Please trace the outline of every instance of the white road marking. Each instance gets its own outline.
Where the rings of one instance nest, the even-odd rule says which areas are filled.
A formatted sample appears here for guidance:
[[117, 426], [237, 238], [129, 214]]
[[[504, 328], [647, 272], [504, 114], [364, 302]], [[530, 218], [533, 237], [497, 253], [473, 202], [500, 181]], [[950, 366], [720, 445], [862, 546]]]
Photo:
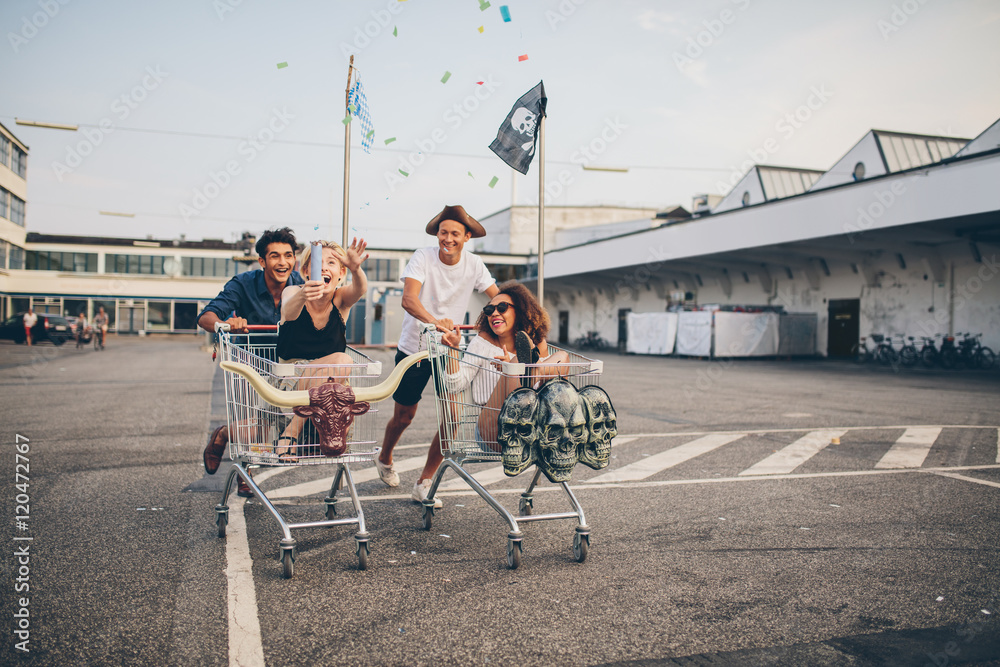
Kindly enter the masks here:
[[228, 629], [229, 663], [231, 667], [265, 667], [252, 567], [253, 563], [249, 551], [244, 513], [245, 499], [236, 496], [237, 502], [230, 506], [226, 546], [227, 565], [226, 570], [228, 589]]
[[641, 480], [703, 454], [710, 452], [722, 446], [744, 437], [742, 433], [734, 434], [715, 434], [705, 436], [609, 472], [599, 475], [583, 482], [589, 484], [608, 482], [629, 481]]
[[946, 472], [938, 470], [934, 470], [933, 474], [958, 480], [976, 483], [997, 488], [1000, 488], [1000, 483], [965, 476], [950, 472]]
[[913, 427], [906, 430], [875, 466], [877, 469], [900, 468], [918, 468], [922, 465], [934, 443], [940, 434], [942, 429], [938, 427]]
[[830, 444], [832, 438], [844, 436], [845, 430], [822, 430], [811, 432], [782, 449], [738, 474], [742, 476], [788, 474], [817, 454]]
[[997, 454], [996, 461], [999, 465], [1000, 463], [1000, 427], [996, 430], [998, 431], [997, 436]]

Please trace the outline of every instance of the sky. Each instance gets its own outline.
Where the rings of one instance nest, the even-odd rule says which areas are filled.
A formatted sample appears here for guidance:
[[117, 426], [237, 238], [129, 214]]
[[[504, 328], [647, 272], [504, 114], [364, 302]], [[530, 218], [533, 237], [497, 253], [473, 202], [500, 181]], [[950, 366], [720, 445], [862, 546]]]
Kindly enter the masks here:
[[[343, 219], [345, 90], [351, 53], [367, 94], [375, 131], [372, 153], [363, 152], [357, 118], [352, 125], [348, 234], [365, 237], [373, 247], [406, 249], [432, 244], [423, 227], [445, 204], [461, 204], [478, 219], [516, 203], [538, 204], [538, 157], [522, 177], [488, 150], [516, 99], [543, 80], [548, 98], [545, 138], [546, 205], [686, 206], [700, 193], [725, 194], [753, 162], [827, 170], [870, 129], [973, 138], [1000, 117], [1000, 4], [995, 0], [846, 0], [834, 3], [751, 0], [676, 2], [645, 0], [351, 0], [177, 0], [141, 3], [125, 0], [4, 0], [0, 5], [4, 44], [0, 45], [0, 121], [29, 147], [26, 229], [31, 232], [167, 239], [236, 239], [244, 232], [289, 225], [301, 240], [340, 239]], [[15, 125], [15, 118], [80, 126], [77, 132]], [[629, 170], [625, 172], [584, 170], [583, 166]]]

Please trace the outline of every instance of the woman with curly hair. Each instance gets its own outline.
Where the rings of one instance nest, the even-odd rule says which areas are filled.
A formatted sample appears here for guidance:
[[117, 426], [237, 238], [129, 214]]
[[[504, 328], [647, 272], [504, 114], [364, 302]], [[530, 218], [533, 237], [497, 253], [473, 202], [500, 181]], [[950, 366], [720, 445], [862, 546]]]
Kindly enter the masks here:
[[[477, 440], [491, 442], [496, 440], [496, 418], [508, 394], [521, 386], [520, 378], [502, 375], [499, 371], [503, 362], [516, 362], [528, 364], [553, 365], [568, 362], [568, 356], [563, 350], [550, 354], [546, 340], [550, 323], [548, 315], [526, 287], [514, 280], [499, 286], [499, 293], [485, 306], [476, 323], [479, 334], [469, 342], [461, 365], [453, 355], [449, 355], [447, 372], [444, 378], [444, 388], [450, 392], [458, 392], [471, 385], [473, 402], [484, 407], [479, 414]], [[461, 338], [457, 330], [442, 335], [442, 343], [456, 349]], [[559, 375], [558, 368], [544, 370], [538, 367], [530, 369], [536, 378], [553, 377]]]

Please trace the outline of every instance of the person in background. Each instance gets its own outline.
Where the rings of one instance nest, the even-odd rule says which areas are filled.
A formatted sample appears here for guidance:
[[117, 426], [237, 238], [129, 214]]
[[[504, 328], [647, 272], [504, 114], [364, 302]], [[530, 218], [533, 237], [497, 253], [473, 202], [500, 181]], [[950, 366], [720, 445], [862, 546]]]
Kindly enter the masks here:
[[85, 346], [86, 342], [86, 331], [89, 326], [88, 323], [85, 311], [80, 311], [76, 324], [76, 348], [78, 349]]
[[95, 316], [94, 321], [94, 335], [99, 337], [99, 347], [102, 351], [105, 348], [106, 336], [108, 329], [109, 318], [103, 306], [100, 306], [98, 312]]
[[28, 346], [32, 346], [32, 329], [37, 323], [37, 314], [34, 313], [32, 308], [29, 304], [29, 309], [23, 316], [23, 322], [25, 330], [26, 342]]

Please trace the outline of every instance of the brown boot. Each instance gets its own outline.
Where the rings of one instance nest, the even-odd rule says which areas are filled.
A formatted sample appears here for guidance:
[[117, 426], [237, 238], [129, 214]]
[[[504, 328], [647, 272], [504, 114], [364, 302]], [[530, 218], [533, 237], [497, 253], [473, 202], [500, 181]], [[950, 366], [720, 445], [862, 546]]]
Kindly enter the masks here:
[[228, 432], [228, 427], [224, 425], [217, 428], [211, 435], [203, 454], [203, 460], [205, 469], [208, 474], [215, 474], [220, 465], [222, 456], [229, 441]]

